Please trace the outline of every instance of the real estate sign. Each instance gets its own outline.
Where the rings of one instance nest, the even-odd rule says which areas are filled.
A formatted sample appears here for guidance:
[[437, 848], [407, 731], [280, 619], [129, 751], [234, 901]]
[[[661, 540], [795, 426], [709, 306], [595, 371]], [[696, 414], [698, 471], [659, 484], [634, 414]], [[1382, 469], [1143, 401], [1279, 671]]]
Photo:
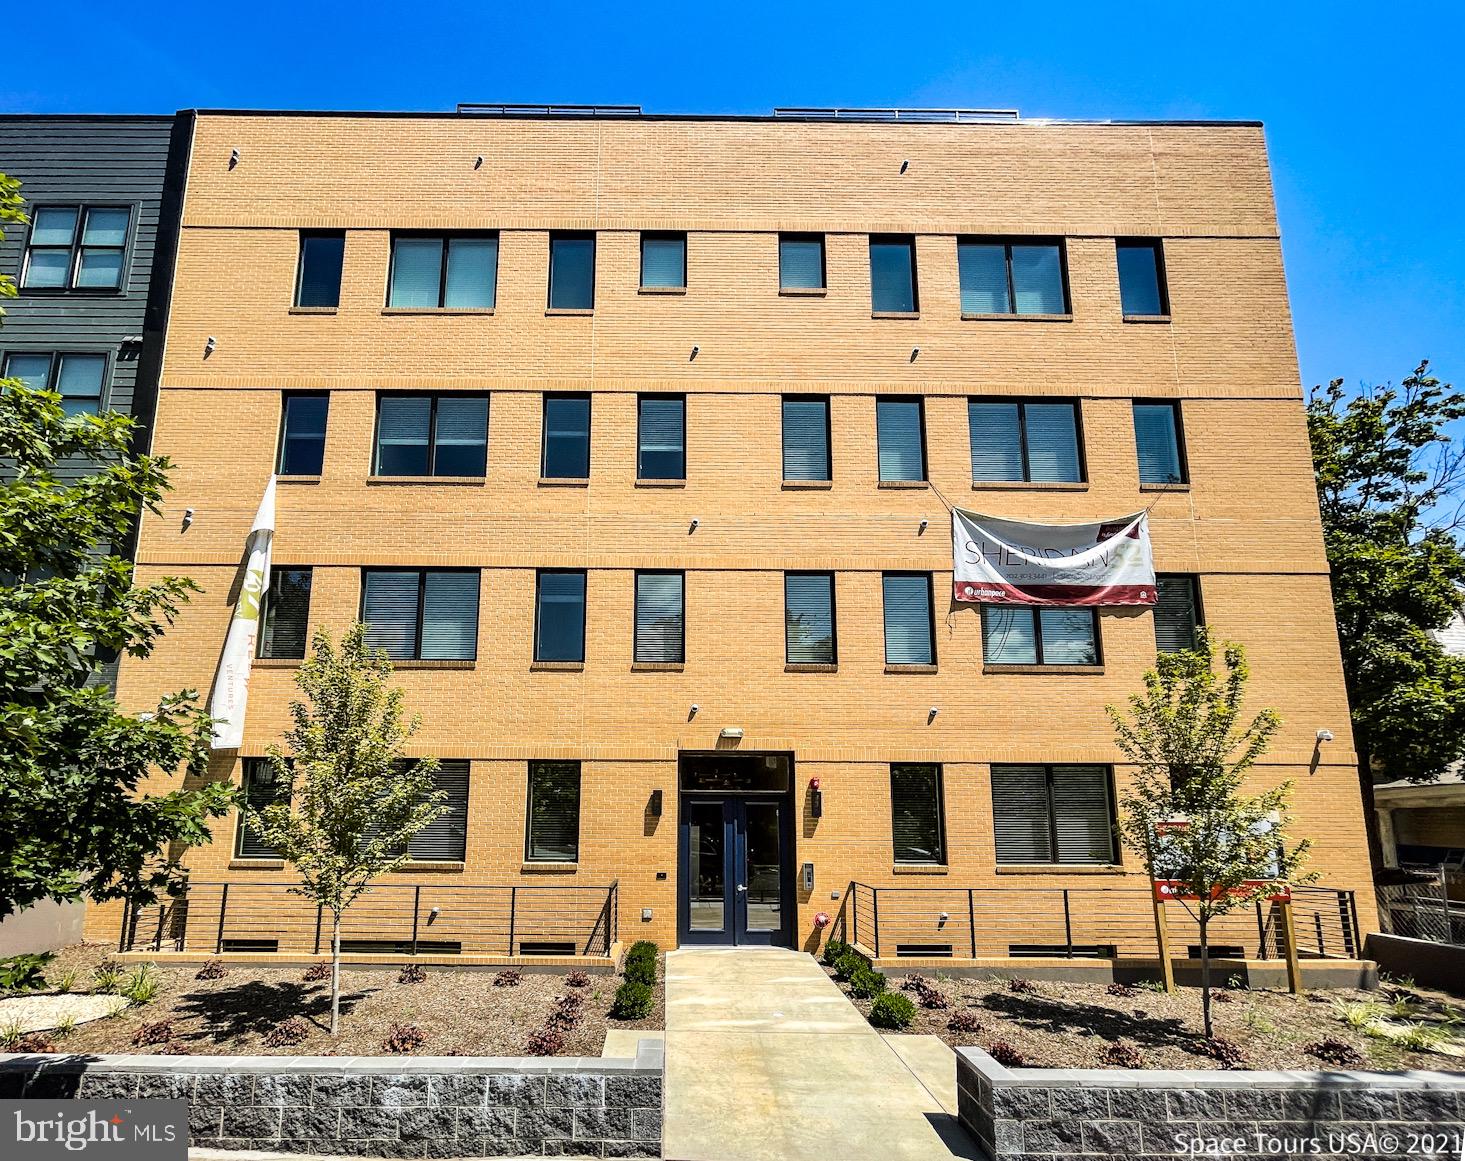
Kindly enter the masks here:
[[231, 620], [210, 703], [210, 714], [215, 719], [212, 749], [236, 749], [242, 744], [249, 676], [254, 656], [263, 599], [270, 582], [271, 545], [275, 520], [275, 477], [271, 476], [246, 542], [246, 565], [234, 614]]

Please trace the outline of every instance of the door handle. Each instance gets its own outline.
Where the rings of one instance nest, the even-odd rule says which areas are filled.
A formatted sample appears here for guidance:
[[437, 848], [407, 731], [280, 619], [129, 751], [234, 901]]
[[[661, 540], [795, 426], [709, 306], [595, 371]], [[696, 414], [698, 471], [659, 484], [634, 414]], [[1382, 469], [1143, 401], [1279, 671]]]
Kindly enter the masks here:
[[736, 889], [740, 892], [746, 892], [747, 888], [745, 884], [738, 884]]

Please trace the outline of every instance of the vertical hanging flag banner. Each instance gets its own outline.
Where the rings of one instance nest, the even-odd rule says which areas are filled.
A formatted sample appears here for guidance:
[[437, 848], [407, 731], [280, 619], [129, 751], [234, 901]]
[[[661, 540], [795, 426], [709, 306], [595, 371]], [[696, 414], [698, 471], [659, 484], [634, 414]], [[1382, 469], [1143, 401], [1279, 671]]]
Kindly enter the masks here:
[[274, 530], [276, 482], [272, 474], [246, 541], [247, 561], [234, 614], [229, 627], [210, 705], [210, 714], [215, 719], [212, 749], [236, 749], [242, 744], [249, 678], [258, 634], [262, 602], [270, 582], [271, 544]]
[[958, 602], [1004, 605], [1044, 605], [1048, 606], [1155, 605], [1157, 595], [1146, 511], [1094, 523], [1050, 525], [999, 519], [959, 509], [952, 509], [954, 599]]

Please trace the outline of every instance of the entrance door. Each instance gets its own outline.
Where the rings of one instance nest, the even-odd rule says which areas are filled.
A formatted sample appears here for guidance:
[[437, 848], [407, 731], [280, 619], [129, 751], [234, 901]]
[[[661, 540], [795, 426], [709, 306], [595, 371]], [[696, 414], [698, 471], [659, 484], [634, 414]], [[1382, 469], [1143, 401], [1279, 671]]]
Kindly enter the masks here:
[[788, 863], [791, 852], [790, 817], [783, 799], [695, 796], [687, 795], [681, 802], [680, 930], [682, 942], [697, 943], [790, 945], [792, 934], [792, 882]]

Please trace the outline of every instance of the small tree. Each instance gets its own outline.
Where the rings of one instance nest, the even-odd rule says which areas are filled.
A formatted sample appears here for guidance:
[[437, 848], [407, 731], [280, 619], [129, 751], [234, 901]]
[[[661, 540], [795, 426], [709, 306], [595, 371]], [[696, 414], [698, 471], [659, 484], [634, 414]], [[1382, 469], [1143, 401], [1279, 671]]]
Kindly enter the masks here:
[[384, 652], [370, 649], [365, 642], [366, 625], [356, 623], [344, 633], [338, 649], [324, 629], [313, 637], [313, 655], [300, 666], [296, 681], [306, 700], [291, 703], [292, 728], [284, 735], [291, 753], [272, 746], [269, 755], [279, 792], [278, 800], [262, 808], [251, 820], [261, 840], [296, 868], [302, 884], [294, 889], [330, 911], [332, 918], [331, 1035], [338, 1033], [340, 997], [340, 932], [343, 913], [377, 878], [408, 860], [408, 842], [442, 813], [445, 795], [434, 788], [435, 757], [408, 762], [399, 756], [404, 742], [415, 733], [420, 719], [402, 720], [402, 690], [391, 686], [392, 666]]
[[1220, 653], [1225, 675], [1218, 674], [1216, 646], [1203, 629], [1193, 650], [1160, 654], [1155, 669], [1145, 674], [1145, 693], [1131, 696], [1127, 713], [1112, 705], [1105, 708], [1115, 726], [1117, 746], [1138, 768], [1128, 794], [1121, 799], [1123, 840], [1143, 858], [1151, 880], [1174, 880], [1186, 907], [1198, 922], [1202, 972], [1202, 1005], [1205, 1036], [1212, 1036], [1210, 991], [1209, 926], [1212, 921], [1296, 881], [1310, 845], [1307, 839], [1288, 849], [1290, 781], [1251, 796], [1241, 792], [1246, 773], [1266, 749], [1281, 720], [1272, 709], [1264, 709], [1243, 726], [1241, 711], [1249, 671], [1242, 646], [1225, 642]]

